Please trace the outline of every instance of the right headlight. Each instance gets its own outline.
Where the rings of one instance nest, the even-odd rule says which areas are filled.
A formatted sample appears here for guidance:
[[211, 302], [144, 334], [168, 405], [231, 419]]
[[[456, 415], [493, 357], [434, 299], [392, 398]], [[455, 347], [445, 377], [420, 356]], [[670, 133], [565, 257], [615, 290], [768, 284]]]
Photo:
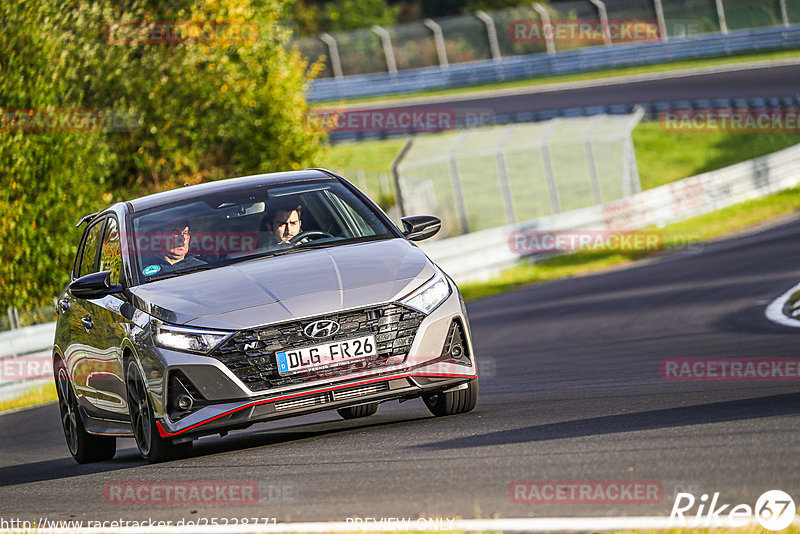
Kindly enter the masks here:
[[434, 276], [415, 290], [400, 300], [401, 303], [413, 308], [427, 315], [442, 303], [450, 295], [451, 291], [450, 285], [445, 276], [439, 269], [436, 269]]
[[233, 333], [227, 332], [176, 326], [166, 324], [158, 322], [155, 326], [154, 333], [153, 333], [156, 344], [162, 347], [175, 350], [205, 354], [214, 349]]

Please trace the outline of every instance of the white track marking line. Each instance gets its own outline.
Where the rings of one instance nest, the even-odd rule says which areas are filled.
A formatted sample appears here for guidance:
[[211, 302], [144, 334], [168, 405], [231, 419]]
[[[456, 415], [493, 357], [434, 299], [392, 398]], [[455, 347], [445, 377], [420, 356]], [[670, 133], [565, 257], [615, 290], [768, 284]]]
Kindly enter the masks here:
[[798, 283], [783, 294], [774, 300], [766, 307], [765, 312], [766, 317], [771, 321], [778, 324], [789, 327], [800, 328], [800, 320], [794, 319], [787, 316], [783, 313], [783, 309], [784, 305], [791, 295], [800, 288], [800, 283]]

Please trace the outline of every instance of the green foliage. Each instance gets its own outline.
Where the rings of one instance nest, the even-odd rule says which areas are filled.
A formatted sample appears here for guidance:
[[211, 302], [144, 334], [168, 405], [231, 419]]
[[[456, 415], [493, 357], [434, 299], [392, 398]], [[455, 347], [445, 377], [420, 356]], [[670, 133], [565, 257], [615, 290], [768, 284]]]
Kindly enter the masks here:
[[390, 6], [386, 0], [333, 0], [319, 5], [307, 0], [298, 0], [295, 4], [291, 15], [298, 27], [300, 35], [315, 35], [322, 32], [334, 32], [358, 29], [369, 28], [374, 25], [389, 26], [396, 24], [401, 7], [397, 6]]
[[529, 6], [531, 3], [523, 0], [466, 0], [463, 10], [464, 13], [473, 13], [478, 10], [482, 10], [487, 11], [525, 6]]
[[[112, 0], [5, 0], [0, 3], [0, 109], [41, 110], [111, 109], [129, 112], [141, 118], [130, 131], [19, 131], [0, 124], [0, 240], [0, 307], [15, 305], [24, 310], [50, 301], [66, 283], [80, 232], [72, 227], [80, 216], [127, 197], [176, 186], [238, 175], [301, 168], [312, 162], [323, 135], [306, 122], [305, 62], [284, 46], [289, 34], [278, 23], [284, 7], [279, 0], [210, 0], [199, 4], [181, 0], [167, 4], [153, 0], [132, 0], [122, 8]], [[236, 34], [233, 39], [195, 38], [180, 42], [114, 39], [105, 35], [110, 23], [138, 23], [142, 21], [190, 21], [207, 29], [216, 22], [229, 27], [247, 25], [256, 32]]]

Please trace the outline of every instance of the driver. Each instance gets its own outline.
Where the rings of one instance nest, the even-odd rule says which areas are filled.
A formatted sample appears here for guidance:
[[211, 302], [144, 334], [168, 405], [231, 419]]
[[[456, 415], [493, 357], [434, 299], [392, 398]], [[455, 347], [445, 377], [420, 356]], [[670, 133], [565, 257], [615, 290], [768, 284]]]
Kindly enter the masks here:
[[285, 200], [278, 199], [270, 203], [265, 218], [265, 228], [270, 236], [270, 246], [291, 245], [290, 240], [301, 232], [301, 224], [302, 206], [287, 199]]
[[206, 262], [188, 254], [191, 235], [189, 229], [189, 220], [181, 219], [169, 223], [163, 226], [161, 231], [154, 234], [153, 249], [158, 250], [157, 254], [143, 257], [142, 262], [144, 266], [143, 273], [147, 275], [152, 275], [161, 272], [170, 272], [205, 265]]

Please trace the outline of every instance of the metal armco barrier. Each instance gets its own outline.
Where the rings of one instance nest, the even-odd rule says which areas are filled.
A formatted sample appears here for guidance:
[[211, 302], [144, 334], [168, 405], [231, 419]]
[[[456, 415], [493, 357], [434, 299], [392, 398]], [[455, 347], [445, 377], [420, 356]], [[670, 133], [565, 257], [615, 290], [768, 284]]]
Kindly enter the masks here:
[[539, 54], [407, 70], [394, 73], [380, 73], [313, 80], [308, 96], [310, 102], [417, 92], [435, 89], [442, 89], [528, 78], [649, 64], [775, 49], [790, 49], [800, 47], [800, 24], [786, 27], [732, 31], [726, 34], [713, 34], [675, 39], [664, 42], [591, 47], [561, 52], [556, 55]]
[[[16, 369], [16, 364], [24, 359], [39, 358], [44, 359], [51, 355], [52, 351], [56, 323], [40, 324], [0, 333], [0, 368], [3, 372], [0, 376], [0, 400], [11, 398], [31, 388], [46, 383], [46, 379], [53, 376], [51, 368], [42, 366], [39, 373], [34, 376], [27, 376], [23, 379], [6, 379], [6, 371]], [[25, 367], [30, 370], [30, 365]]]
[[509, 236], [516, 231], [602, 230], [629, 231], [651, 226], [661, 226], [726, 207], [740, 202], [765, 196], [800, 184], [800, 144], [778, 152], [668, 184], [604, 204], [548, 216], [516, 224], [481, 231], [438, 241], [421, 243], [420, 247], [458, 283], [485, 280], [519, 263], [521, 258], [509, 248]]

